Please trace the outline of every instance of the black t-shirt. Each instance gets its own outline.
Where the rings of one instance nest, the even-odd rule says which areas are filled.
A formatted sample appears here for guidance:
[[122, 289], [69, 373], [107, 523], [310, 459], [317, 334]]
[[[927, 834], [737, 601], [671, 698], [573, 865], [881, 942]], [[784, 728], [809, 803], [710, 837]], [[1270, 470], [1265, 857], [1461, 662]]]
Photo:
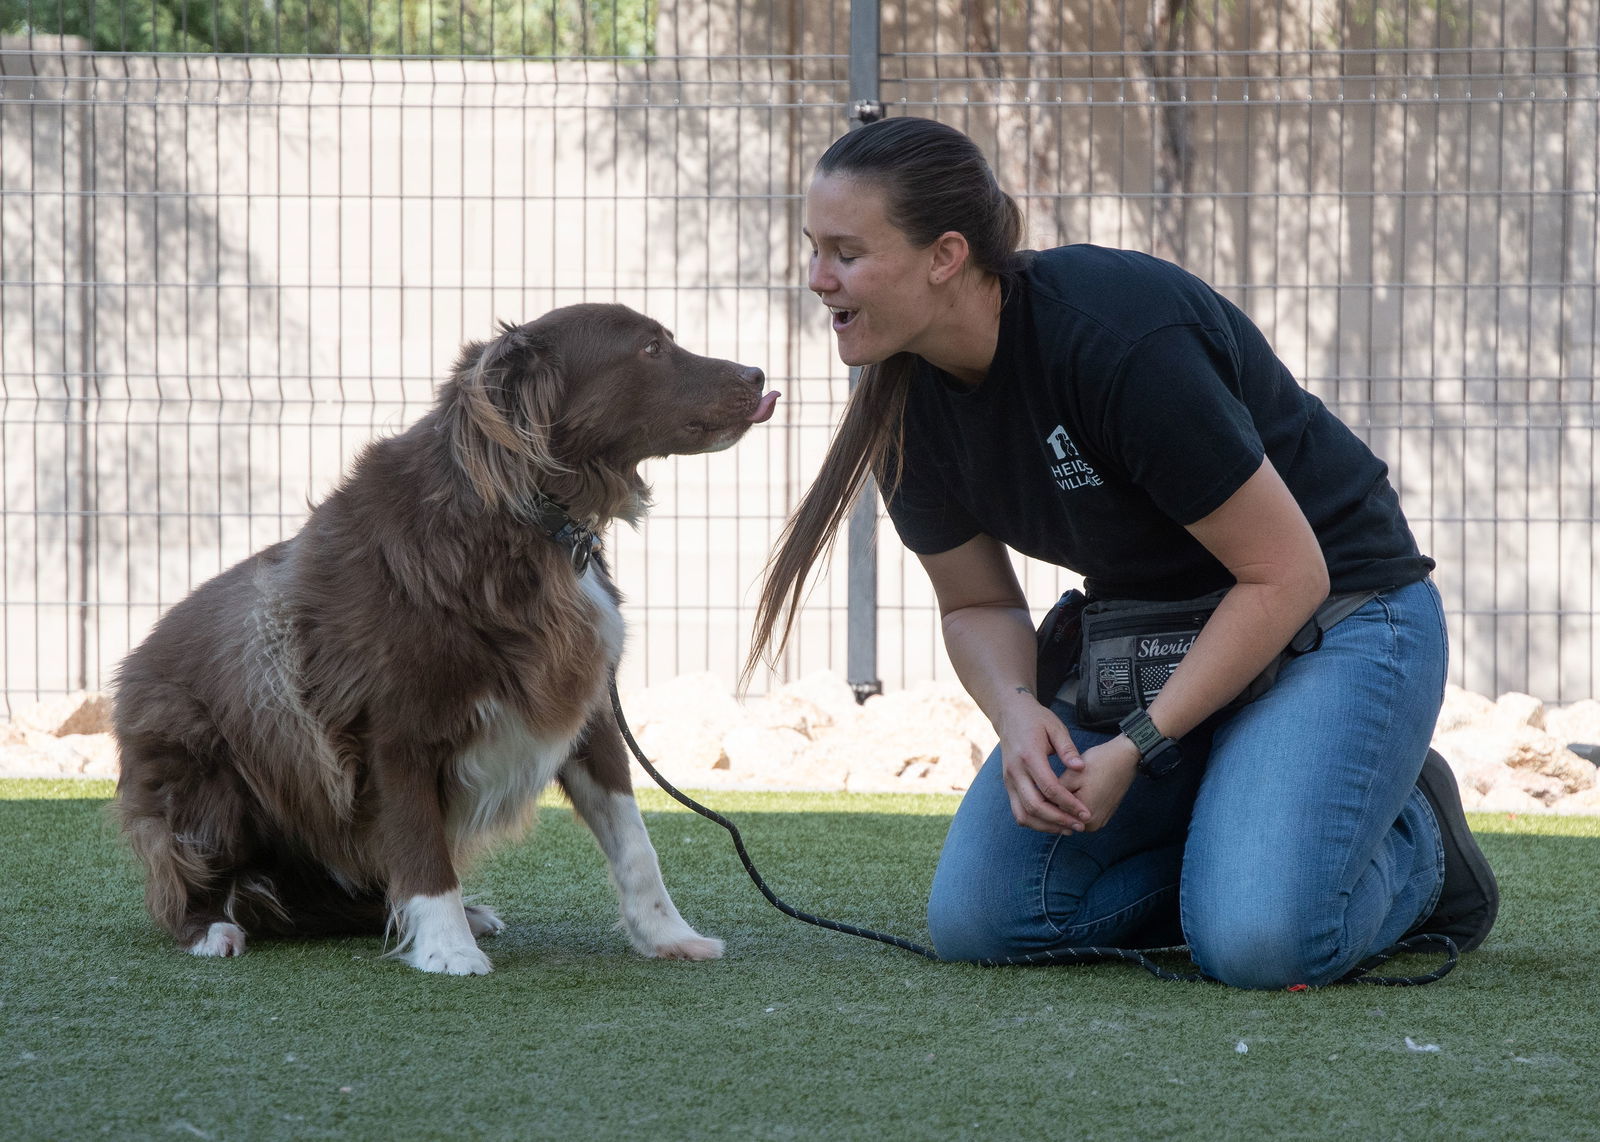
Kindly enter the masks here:
[[996, 355], [984, 383], [971, 389], [919, 359], [907, 397], [902, 478], [887, 507], [903, 542], [917, 554], [938, 554], [985, 532], [1019, 552], [1079, 572], [1095, 597], [1169, 599], [1197, 596], [1232, 584], [1228, 571], [1183, 529], [1226, 502], [1268, 456], [1301, 506], [1322, 546], [1335, 592], [1403, 585], [1426, 577], [1435, 564], [1419, 552], [1381, 461], [1314, 396], [1299, 386], [1248, 317], [1192, 274], [1149, 255], [1085, 245], [1021, 254], [1018, 272], [1006, 281]]

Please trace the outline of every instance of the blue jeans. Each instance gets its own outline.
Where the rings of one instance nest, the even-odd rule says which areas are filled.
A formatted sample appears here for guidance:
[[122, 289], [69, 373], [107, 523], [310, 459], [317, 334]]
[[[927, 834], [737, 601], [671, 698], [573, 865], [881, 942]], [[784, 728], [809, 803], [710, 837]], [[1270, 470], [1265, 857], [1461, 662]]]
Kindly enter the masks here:
[[[1442, 884], [1443, 854], [1438, 825], [1416, 784], [1443, 698], [1448, 641], [1439, 594], [1430, 580], [1382, 593], [1327, 632], [1320, 648], [1285, 663], [1272, 690], [1255, 702], [1184, 737], [1182, 764], [1160, 780], [1137, 776], [1113, 818], [1097, 832], [1057, 836], [1019, 826], [1011, 815], [997, 750], [980, 770], [954, 817], [934, 878], [927, 915], [935, 949], [946, 960], [983, 960], [1083, 946], [1157, 947], [1185, 943], [1203, 973], [1234, 987], [1267, 988], [1332, 983], [1368, 956], [1390, 946], [1433, 910]], [[1053, 704], [1081, 751], [1108, 738], [1075, 726], [1069, 705]]]

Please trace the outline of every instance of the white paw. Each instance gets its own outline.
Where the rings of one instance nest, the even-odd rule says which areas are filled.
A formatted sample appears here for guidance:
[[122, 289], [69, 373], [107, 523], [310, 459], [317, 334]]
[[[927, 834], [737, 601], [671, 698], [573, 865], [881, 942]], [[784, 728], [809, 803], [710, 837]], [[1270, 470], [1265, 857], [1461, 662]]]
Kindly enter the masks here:
[[481, 905], [466, 905], [465, 911], [470, 929], [474, 936], [496, 935], [504, 931], [507, 926], [490, 907]]
[[235, 924], [224, 922], [214, 922], [208, 929], [205, 935], [188, 949], [189, 953], [197, 956], [220, 957], [232, 957], [242, 955], [246, 947], [246, 939], [244, 930]]
[[404, 961], [420, 971], [461, 976], [468, 975], [486, 975], [493, 971], [491, 960], [475, 945], [431, 947], [414, 947], [403, 956]]
[[724, 953], [724, 945], [721, 940], [696, 934], [687, 937], [657, 944], [650, 951], [653, 956], [661, 958], [700, 961], [721, 958]]
[[[400, 911], [399, 920], [405, 937], [397, 951], [403, 961], [424, 972], [457, 975], [483, 975], [492, 972], [491, 960], [476, 946], [469, 910], [463, 906], [459, 889], [432, 896], [421, 895], [410, 898]], [[489, 919], [499, 923], [491, 910], [480, 909]]]

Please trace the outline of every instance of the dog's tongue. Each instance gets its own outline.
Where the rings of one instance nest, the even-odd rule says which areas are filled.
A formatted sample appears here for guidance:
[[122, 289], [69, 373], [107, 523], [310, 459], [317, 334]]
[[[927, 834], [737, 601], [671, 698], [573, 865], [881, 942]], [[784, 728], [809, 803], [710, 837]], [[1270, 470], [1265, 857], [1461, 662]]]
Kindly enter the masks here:
[[750, 423], [762, 423], [772, 418], [778, 398], [781, 394], [775, 390], [770, 390], [761, 397], [756, 408], [750, 417]]

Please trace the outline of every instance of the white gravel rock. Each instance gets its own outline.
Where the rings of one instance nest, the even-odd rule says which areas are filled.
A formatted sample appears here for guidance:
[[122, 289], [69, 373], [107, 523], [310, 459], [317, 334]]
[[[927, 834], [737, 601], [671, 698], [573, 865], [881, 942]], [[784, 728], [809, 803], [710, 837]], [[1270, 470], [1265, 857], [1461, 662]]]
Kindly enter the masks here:
[[1477, 723], [1492, 716], [1495, 708], [1494, 700], [1479, 694], [1449, 684], [1445, 691], [1442, 708], [1436, 723], [1436, 733], [1443, 733]]
[[1498, 723], [1513, 726], [1527, 725], [1542, 730], [1545, 725], [1545, 704], [1539, 699], [1527, 694], [1516, 692], [1509, 692], [1496, 699], [1493, 708], [1493, 719]]
[[1569, 744], [1577, 743], [1600, 747], [1600, 700], [1586, 699], [1561, 707], [1546, 708], [1544, 719], [1544, 729], [1551, 735]]
[[80, 691], [40, 701], [15, 711], [10, 720], [12, 728], [16, 731], [47, 734], [55, 736], [109, 733], [112, 729], [110, 699], [103, 694]]
[[799, 761], [813, 740], [804, 733], [792, 728], [745, 725], [730, 729], [721, 740], [722, 759], [729, 771], [741, 773], [759, 773], [777, 779], [794, 776], [799, 770]]
[[[822, 670], [749, 701], [736, 700], [725, 681], [709, 673], [687, 675], [624, 695], [624, 712], [641, 747], [668, 779], [690, 788], [795, 789], [960, 793], [995, 745], [995, 732], [965, 692], [954, 682], [928, 682], [859, 703], [843, 677]], [[1600, 743], [1600, 701], [1588, 699], [1556, 708], [1525, 694], [1506, 694], [1494, 699], [1449, 686], [1433, 740], [1456, 774], [1467, 809], [1510, 813], [1600, 813], [1600, 768], [1567, 746]], [[109, 732], [109, 704], [103, 695], [79, 693], [17, 710], [10, 723], [0, 722], [0, 776], [116, 776], [116, 749]], [[635, 766], [635, 784], [648, 785], [650, 778]]]

